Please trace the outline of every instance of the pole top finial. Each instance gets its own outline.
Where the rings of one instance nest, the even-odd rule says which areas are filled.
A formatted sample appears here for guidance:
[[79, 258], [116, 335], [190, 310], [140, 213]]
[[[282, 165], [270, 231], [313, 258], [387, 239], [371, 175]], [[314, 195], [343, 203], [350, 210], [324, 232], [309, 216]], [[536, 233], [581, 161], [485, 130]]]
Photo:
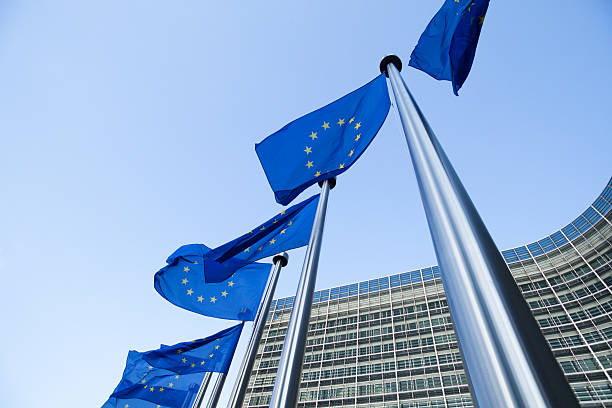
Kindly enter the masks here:
[[287, 252], [283, 252], [279, 254], [278, 254], [273, 257], [273, 263], [280, 262], [281, 266], [281, 267], [285, 267], [288, 263], [289, 256]]
[[387, 70], [387, 66], [392, 63], [401, 73], [402, 67], [402, 63], [401, 59], [397, 56], [393, 54], [391, 54], [386, 56], [381, 60], [379, 68], [381, 73], [385, 73], [386, 77], [389, 77]]
[[334, 188], [336, 185], [336, 179], [335, 177], [331, 177], [331, 178], [321, 181], [318, 182], [319, 187], [321, 188], [323, 187], [323, 183], [324, 181], [328, 181], [330, 190]]

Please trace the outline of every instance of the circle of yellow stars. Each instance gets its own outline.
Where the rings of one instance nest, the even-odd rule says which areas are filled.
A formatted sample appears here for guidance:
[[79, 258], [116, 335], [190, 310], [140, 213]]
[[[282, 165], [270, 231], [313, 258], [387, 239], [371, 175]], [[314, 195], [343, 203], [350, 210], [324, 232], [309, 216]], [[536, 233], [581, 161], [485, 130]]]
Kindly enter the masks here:
[[[212, 296], [207, 299], [203, 295], [194, 296], [194, 290], [189, 285], [190, 281], [188, 275], [191, 270], [188, 266], [184, 266], [183, 271], [186, 275], [180, 280], [181, 284], [187, 288], [186, 294], [194, 299], [198, 303], [204, 303], [206, 299], [210, 303], [214, 304], [223, 299], [227, 299], [229, 294], [229, 290], [233, 288], [237, 284], [232, 280], [227, 283], [227, 288], [219, 293], [219, 297], [215, 296]], [[281, 226], [279, 232], [272, 237], [268, 236], [263, 244], [253, 251], [253, 254], [263, 250], [265, 246], [272, 246], [282, 237], [293, 224], [293, 219], [290, 219], [286, 224]], [[273, 219], [272, 224], [278, 223], [278, 218], [286, 214], [286, 210], [283, 210]], [[266, 230], [265, 224], [269, 223], [269, 221], [257, 229], [262, 231]], [[251, 253], [251, 247], [247, 247], [242, 253]], [[247, 235], [253, 233], [253, 229], [245, 234]], [[197, 260], [194, 264], [198, 264]]]
[[[227, 298], [229, 293], [227, 290], [223, 290], [220, 294], [221, 298]], [[211, 296], [209, 302], [214, 304], [220, 299], [215, 296]], [[185, 293], [189, 296], [193, 296], [194, 292], [193, 288], [189, 288]], [[202, 296], [196, 296], [196, 302], [203, 303], [205, 298]], [[188, 278], [184, 278], [181, 280], [181, 284], [186, 286], [189, 282]], [[228, 287], [230, 288], [234, 287], [235, 283], [233, 280], [228, 282]], [[186, 273], [190, 273], [190, 267], [186, 266], [182, 269]]]
[[[151, 392], [162, 392], [168, 389], [172, 389], [174, 386], [174, 381], [167, 382], [166, 388], [162, 385], [155, 386], [146, 384], [147, 380], [146, 381], [147, 372], [145, 372], [141, 380], [141, 384], [143, 384], [144, 389], [147, 389]], [[193, 359], [188, 359], [184, 357], [180, 360], [184, 365], [185, 369], [191, 368], [195, 368], [199, 361], [200, 366], [204, 366], [207, 360]], [[215, 352], [219, 350], [221, 345], [218, 344], [214, 346], [214, 351], [211, 352], [208, 357], [212, 359], [215, 354]], [[181, 354], [185, 351], [182, 349], [178, 349], [177, 354]], [[178, 374], [174, 376], [175, 381], [181, 377]], [[152, 366], [148, 366], [149, 371], [153, 369]], [[123, 407], [129, 408], [128, 403]], [[214, 342], [218, 342], [221, 340], [218, 339]]]
[[[351, 117], [347, 123], [345, 118], [340, 118], [334, 123], [340, 127], [347, 126], [352, 127], [356, 132], [358, 132], [363, 123], [355, 121], [355, 117]], [[306, 145], [304, 151], [307, 157], [305, 166], [309, 169], [315, 168], [317, 167], [313, 160], [309, 160], [309, 156], [313, 151], [313, 146]], [[311, 145], [318, 137], [319, 132], [311, 131], [310, 135], [307, 136], [311, 139]], [[331, 127], [329, 122], [324, 121], [321, 126], [323, 134]], [[355, 143], [359, 142], [362, 133], [355, 133], [356, 135], [353, 141]], [[322, 171], [317, 169], [313, 176], [316, 178], [322, 175]], [[355, 149], [353, 148], [348, 152], [349, 160], [354, 155]], [[347, 163], [339, 163], [338, 169], [344, 169]], [[329, 170], [325, 171], [329, 173]]]

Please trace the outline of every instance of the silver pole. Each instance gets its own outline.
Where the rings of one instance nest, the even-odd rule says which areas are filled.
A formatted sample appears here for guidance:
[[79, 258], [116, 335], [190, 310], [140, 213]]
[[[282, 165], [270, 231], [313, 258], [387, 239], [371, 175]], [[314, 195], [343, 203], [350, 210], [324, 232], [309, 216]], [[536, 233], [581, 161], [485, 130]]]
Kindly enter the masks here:
[[308, 245], [301, 275], [297, 290], [293, 308], [287, 331], [287, 335], [285, 339], [269, 408], [280, 408], [292, 407], [296, 405], [307, 334], [320, 252], [329, 192], [335, 185], [335, 177], [321, 182], [321, 193]]
[[214, 408], [216, 407], [221, 394], [221, 393], [226, 377], [225, 373], [219, 373], [212, 392], [207, 405], [207, 408]]
[[396, 55], [383, 58], [380, 66], [390, 79], [418, 183], [436, 254], [442, 273], [442, 279], [475, 403], [481, 407], [577, 407], [578, 403], [501, 255], [455, 171], [400, 75], [401, 61]]
[[240, 408], [244, 400], [251, 372], [253, 368], [263, 331], [275, 290], [281, 269], [287, 265], [288, 261], [288, 254], [284, 252], [273, 257], [274, 267], [267, 283], [264, 295], [258, 309], [254, 322], [253, 331], [236, 381], [229, 401], [228, 408]]
[[181, 403], [181, 408], [188, 408], [190, 402], [194, 394], [198, 394], [200, 386], [196, 383], [191, 383], [188, 388], [187, 396], [185, 398], [182, 404]]
[[203, 399], [212, 376], [212, 372], [207, 372], [204, 377], [193, 405], [192, 407], [195, 408], [201, 408]]

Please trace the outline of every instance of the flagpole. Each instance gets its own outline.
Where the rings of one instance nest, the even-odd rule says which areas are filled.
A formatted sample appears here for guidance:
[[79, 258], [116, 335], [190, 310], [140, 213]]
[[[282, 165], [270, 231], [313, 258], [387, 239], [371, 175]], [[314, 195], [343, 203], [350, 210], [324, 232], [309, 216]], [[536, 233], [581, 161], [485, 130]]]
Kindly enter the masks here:
[[335, 177], [319, 183], [321, 192], [301, 274], [282, 352], [269, 408], [283, 408], [296, 406], [302, 366], [315, 284], [326, 213], [329, 192], [336, 184]]
[[[191, 383], [188, 389], [187, 395], [181, 405], [181, 408], [187, 408], [192, 398], [194, 393], [199, 393], [199, 390], [201, 386], [196, 383]], [[196, 394], [196, 398], [197, 400], [197, 396]]]
[[228, 408], [240, 408], [244, 400], [251, 372], [255, 362], [258, 348], [275, 290], [280, 272], [280, 270], [288, 264], [288, 254], [284, 252], [273, 257], [274, 267], [268, 281], [263, 298], [259, 306], [255, 319], [252, 333], [242, 365], [230, 397]]
[[212, 372], [206, 372], [193, 405], [192, 407], [195, 408], [201, 408], [203, 400], [203, 398], [206, 392], [208, 386], [210, 382], [212, 376]]
[[226, 377], [225, 373], [219, 373], [207, 405], [207, 408], [214, 408], [216, 407], [221, 394], [221, 393]]
[[576, 407], [578, 403], [506, 264], [444, 151], [400, 75], [401, 60], [392, 54], [381, 61], [380, 69], [389, 77], [417, 179], [436, 254], [441, 270], [442, 279], [475, 405], [481, 407]]

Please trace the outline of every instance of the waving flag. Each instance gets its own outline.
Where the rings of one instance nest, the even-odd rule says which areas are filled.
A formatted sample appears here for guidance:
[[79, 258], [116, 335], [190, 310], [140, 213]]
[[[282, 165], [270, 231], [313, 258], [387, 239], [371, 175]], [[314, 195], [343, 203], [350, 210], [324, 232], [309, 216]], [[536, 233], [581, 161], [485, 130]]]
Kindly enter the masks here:
[[210, 252], [209, 248], [201, 244], [190, 244], [180, 248], [167, 259], [168, 265], [156, 273], [154, 279], [154, 287], [161, 296], [177, 306], [207, 316], [226, 319], [249, 321], [254, 320], [268, 277], [271, 265], [254, 263], [243, 266], [237, 270], [225, 280], [217, 283], [207, 283], [204, 278], [204, 255]]
[[311, 185], [344, 172], [356, 161], [369, 145], [386, 119], [390, 106], [390, 102], [385, 78], [382, 74], [369, 83], [322, 108], [295, 120], [257, 144], [255, 149], [278, 203], [287, 205], [303, 191]]
[[440, 9], [432, 19], [423, 33], [411, 55], [409, 65], [425, 72], [436, 79], [452, 81], [453, 91], [456, 95], [468, 76], [474, 59], [477, 45], [487, 9], [489, 4], [489, 0], [446, 0]]
[[227, 373], [231, 363], [243, 326], [243, 322], [206, 338], [177, 344], [173, 346], [163, 346], [159, 349], [146, 352], [130, 351], [121, 381], [102, 408], [150, 408], [159, 407], [180, 408], [191, 405], [205, 373], [210, 372]]
[[228, 279], [237, 268], [263, 258], [274, 255], [287, 250], [300, 247], [308, 244], [319, 198], [319, 195], [315, 195], [283, 211], [239, 237], [211, 251], [204, 258], [205, 263], [204, 268], [206, 282], [219, 282]]

